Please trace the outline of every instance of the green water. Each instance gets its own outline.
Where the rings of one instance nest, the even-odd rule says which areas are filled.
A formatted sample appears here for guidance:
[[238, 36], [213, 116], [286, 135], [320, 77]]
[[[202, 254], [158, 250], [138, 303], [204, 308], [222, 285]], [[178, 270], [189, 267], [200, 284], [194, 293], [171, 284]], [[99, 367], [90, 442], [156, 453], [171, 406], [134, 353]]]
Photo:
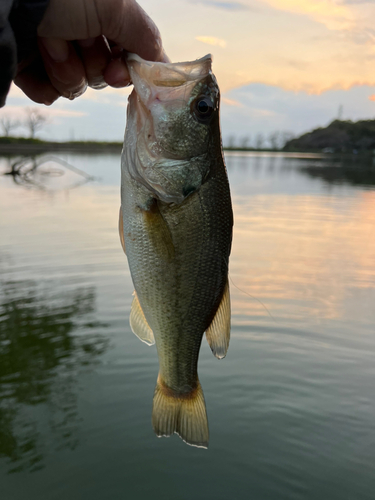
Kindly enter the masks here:
[[[79, 170], [49, 160], [34, 168], [30, 162], [21, 169], [21, 175], [0, 177], [0, 500], [165, 499], [169, 500], [284, 499], [374, 499], [375, 482], [375, 168], [351, 159], [346, 165], [313, 155], [302, 158], [277, 155], [226, 155], [235, 215], [234, 241], [230, 265], [232, 308], [232, 338], [227, 358], [217, 361], [203, 338], [198, 371], [206, 399], [210, 430], [210, 445], [208, 451], [187, 446], [177, 437], [156, 439], [151, 426], [152, 397], [158, 370], [156, 347], [147, 347], [131, 333], [128, 320], [133, 288], [117, 232], [120, 176], [118, 156], [56, 155]], [[7, 172], [15, 159], [0, 158], [0, 172]]]

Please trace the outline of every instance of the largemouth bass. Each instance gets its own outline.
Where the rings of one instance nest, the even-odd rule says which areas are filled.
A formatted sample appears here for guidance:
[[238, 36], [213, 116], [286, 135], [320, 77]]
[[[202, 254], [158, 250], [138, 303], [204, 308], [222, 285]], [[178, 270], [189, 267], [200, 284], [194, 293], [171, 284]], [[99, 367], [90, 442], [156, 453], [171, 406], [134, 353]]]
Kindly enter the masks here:
[[187, 444], [207, 448], [209, 435], [205, 403], [197, 372], [197, 364], [202, 337], [204, 333], [215, 356], [220, 359], [227, 354], [230, 332], [230, 304], [228, 280], [228, 261], [231, 248], [233, 219], [229, 186], [222, 151], [219, 117], [219, 89], [211, 68], [211, 55], [186, 63], [158, 63], [146, 61], [135, 55], [129, 55], [127, 62], [134, 88], [129, 98], [122, 162], [121, 203], [119, 228], [122, 244], [127, 257], [135, 290], [130, 317], [131, 328], [138, 337], [148, 344], [156, 343], [160, 367], [153, 400], [152, 425], [157, 436], [169, 436], [176, 432]]

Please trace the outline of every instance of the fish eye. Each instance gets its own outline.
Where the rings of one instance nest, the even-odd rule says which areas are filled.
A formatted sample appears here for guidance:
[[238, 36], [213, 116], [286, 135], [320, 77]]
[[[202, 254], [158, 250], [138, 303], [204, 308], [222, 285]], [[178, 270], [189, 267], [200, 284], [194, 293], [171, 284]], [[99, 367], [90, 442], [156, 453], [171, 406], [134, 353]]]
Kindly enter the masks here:
[[203, 123], [209, 121], [209, 119], [212, 115], [215, 109], [215, 105], [214, 104], [209, 96], [199, 96], [193, 103], [193, 112], [195, 116], [198, 121]]

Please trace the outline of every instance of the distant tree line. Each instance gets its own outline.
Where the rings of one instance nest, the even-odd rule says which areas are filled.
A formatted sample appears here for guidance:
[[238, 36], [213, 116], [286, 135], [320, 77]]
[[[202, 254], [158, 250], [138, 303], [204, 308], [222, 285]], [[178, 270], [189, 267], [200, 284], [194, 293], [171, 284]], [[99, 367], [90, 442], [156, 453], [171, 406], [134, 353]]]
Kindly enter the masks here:
[[365, 151], [375, 151], [375, 120], [362, 120], [355, 122], [348, 120], [334, 120], [326, 128], [318, 128], [299, 137], [292, 139], [285, 144], [283, 150], [300, 152], [301, 151], [321, 151], [329, 153], [343, 152], [348, 153], [355, 153]]
[[35, 108], [26, 108], [25, 112], [26, 115], [24, 120], [19, 120], [11, 117], [7, 115], [2, 116], [0, 119], [0, 124], [3, 134], [6, 138], [11, 136], [13, 131], [21, 127], [27, 130], [30, 138], [35, 139], [37, 132], [41, 130], [48, 122], [47, 117], [39, 109]]
[[253, 150], [276, 150], [274, 151], [282, 150], [287, 143], [294, 138], [294, 134], [287, 131], [274, 131], [266, 135], [260, 133], [256, 134], [253, 138], [249, 135], [238, 138], [232, 134], [224, 143], [224, 147], [228, 149]]

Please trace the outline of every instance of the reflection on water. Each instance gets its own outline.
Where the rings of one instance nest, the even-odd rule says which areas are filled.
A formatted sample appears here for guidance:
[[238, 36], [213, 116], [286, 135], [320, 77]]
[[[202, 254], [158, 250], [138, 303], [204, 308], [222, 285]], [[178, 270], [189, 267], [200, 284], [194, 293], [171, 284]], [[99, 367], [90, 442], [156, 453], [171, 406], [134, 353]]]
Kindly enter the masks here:
[[[375, 485], [375, 364], [375, 192], [370, 161], [362, 166], [359, 158], [344, 160], [327, 155], [226, 154], [233, 201], [235, 221], [230, 276], [236, 286], [231, 286], [232, 318], [231, 344], [225, 363], [216, 362], [205, 340], [200, 350], [199, 377], [208, 397], [206, 402], [210, 425], [210, 449], [205, 453], [184, 445], [177, 439], [155, 439], [150, 423], [152, 394], [158, 370], [156, 350], [143, 345], [130, 331], [129, 318], [133, 287], [118, 237], [120, 155], [62, 155], [63, 160], [100, 180], [68, 192], [58, 190], [52, 197], [37, 189], [21, 189], [8, 175], [0, 175], [0, 253], [2, 281], [0, 300], [0, 365], [1, 381], [0, 500], [35, 500], [126, 498], [148, 499], [161, 490], [166, 499], [183, 500], [229, 499], [373, 500]], [[100, 321], [108, 324], [104, 336], [111, 340], [107, 349]], [[5, 159], [0, 158], [0, 172], [10, 168]]]
[[92, 365], [105, 350], [107, 343], [104, 337], [96, 332], [105, 326], [95, 321], [95, 288], [77, 288], [66, 296], [56, 293], [52, 287], [40, 291], [36, 283], [31, 281], [10, 281], [1, 283], [0, 302], [0, 456], [8, 457], [9, 471], [14, 472], [26, 469], [33, 471], [43, 467], [43, 450], [45, 446], [45, 433], [51, 434], [55, 448], [66, 448], [74, 449], [78, 443], [79, 416], [77, 410], [77, 377], [82, 367]]
[[300, 169], [302, 173], [306, 173], [313, 178], [318, 178], [322, 179], [329, 184], [347, 184], [355, 186], [375, 186], [375, 164], [370, 163], [366, 164], [353, 165], [353, 166], [331, 164], [327, 166], [325, 165], [307, 166]]
[[14, 160], [8, 162], [8, 167], [6, 171], [3, 175], [8, 175], [12, 177], [15, 184], [28, 188], [37, 189], [45, 191], [67, 190], [76, 188], [96, 178], [79, 169], [70, 164], [61, 158], [49, 155], [43, 155], [32, 157], [24, 157]]

